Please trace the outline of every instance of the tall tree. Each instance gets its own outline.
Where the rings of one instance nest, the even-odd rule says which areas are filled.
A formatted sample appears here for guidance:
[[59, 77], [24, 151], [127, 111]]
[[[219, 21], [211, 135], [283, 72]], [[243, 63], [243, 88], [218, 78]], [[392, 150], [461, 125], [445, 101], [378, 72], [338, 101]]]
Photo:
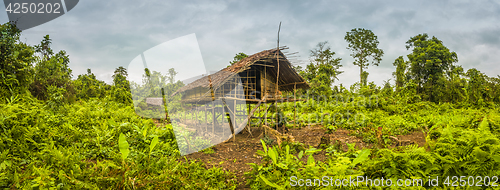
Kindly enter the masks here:
[[115, 100], [116, 101], [121, 103], [128, 104], [132, 103], [132, 96], [130, 90], [130, 84], [127, 78], [128, 75], [126, 70], [124, 67], [120, 66], [120, 67], [116, 68], [114, 72], [113, 79], [114, 85], [113, 89], [112, 94]]
[[129, 81], [125, 78], [127, 78], [128, 74], [125, 68], [121, 66], [117, 68], [116, 68], [112, 77], [113, 78], [113, 82], [114, 86], [119, 88], [123, 88], [127, 90], [131, 90], [130, 89]]
[[360, 70], [360, 83], [363, 84], [363, 69], [367, 69], [369, 65], [369, 58], [373, 59], [372, 60], [372, 65], [378, 66], [384, 53], [383, 50], [379, 49], [378, 46], [379, 42], [376, 35], [370, 30], [365, 29], [361, 28], [357, 28], [350, 31], [346, 33], [345, 39], [349, 44], [347, 48], [353, 52], [351, 55], [354, 59], [353, 65], [359, 66]]
[[393, 64], [396, 68], [396, 70], [397, 71], [393, 72], [393, 75], [396, 79], [396, 90], [399, 91], [401, 87], [403, 87], [406, 81], [407, 62], [403, 59], [403, 56], [399, 56], [394, 62]]
[[487, 76], [476, 69], [475, 68], [471, 68], [466, 72], [466, 76], [469, 78], [469, 82], [466, 88], [467, 90], [467, 95], [469, 102], [474, 103], [472, 104], [483, 105], [484, 100], [485, 101], [489, 101], [493, 99], [493, 97], [489, 96], [491, 91], [490, 91], [488, 87], [489, 81]]
[[309, 65], [303, 71], [299, 71], [300, 75], [304, 77], [311, 85], [311, 91], [315, 93], [325, 92], [329, 93], [332, 89], [331, 90], [332, 85], [339, 74], [344, 73], [338, 69], [343, 66], [340, 64], [341, 58], [334, 58], [335, 52], [334, 53], [328, 45], [328, 41], [317, 43], [317, 47], [311, 50], [311, 61]]
[[446, 91], [448, 92], [447, 101], [450, 101], [457, 102], [466, 100], [466, 91], [462, 90], [466, 88], [467, 80], [461, 76], [465, 76], [464, 70], [462, 66], [456, 65], [452, 65], [450, 69], [447, 73], [448, 79], [448, 81], [446, 85]]
[[174, 68], [170, 68], [168, 71], [168, 74], [167, 78], [170, 84], [173, 84], [175, 81], [175, 76], [179, 73], [177, 72], [176, 72]]
[[121, 66], [117, 68], [116, 68], [114, 72], [114, 75], [111, 77], [115, 78], [115, 76], [120, 75], [126, 77], [128, 76], [128, 74], [126, 70], [127, 69], [122, 66]]
[[71, 80], [72, 76], [72, 71], [68, 65], [69, 63], [69, 57], [64, 50], [59, 51], [58, 53], [54, 54], [52, 49], [50, 48], [51, 40], [47, 34], [39, 45], [35, 45], [35, 51], [41, 55], [37, 62], [34, 68], [34, 80], [30, 87], [30, 90], [33, 95], [39, 99], [44, 100], [48, 100], [52, 93], [48, 92], [48, 86], [54, 86], [53, 89], [57, 88], [61, 88], [66, 90], [64, 96], [67, 100], [71, 100], [74, 94], [72, 82]]
[[366, 71], [362, 71], [361, 78], [361, 85], [366, 86], [368, 82], [368, 77], [369, 73]]
[[420, 34], [411, 38], [406, 43], [406, 48], [408, 49], [413, 48], [411, 54], [407, 55], [410, 63], [410, 69], [411, 77], [419, 87], [419, 91], [424, 92], [429, 101], [439, 101], [443, 93], [444, 87], [446, 83], [446, 72], [452, 69], [453, 63], [457, 62], [458, 58], [456, 53], [449, 50], [440, 40], [435, 37], [430, 38], [426, 33]]
[[109, 91], [108, 90], [112, 87], [103, 81], [98, 80], [94, 74], [92, 73], [91, 69], [87, 69], [87, 74], [85, 74], [79, 75], [77, 79], [73, 81], [76, 91], [76, 95], [77, 99], [84, 100], [86, 100], [90, 98], [102, 98], [106, 96]]
[[48, 59], [54, 54], [52, 49], [50, 47], [50, 43], [51, 45], [52, 41], [49, 36], [50, 35], [46, 35], [42, 41], [39, 45], [35, 45], [35, 51], [42, 54], [42, 58], [47, 59]]

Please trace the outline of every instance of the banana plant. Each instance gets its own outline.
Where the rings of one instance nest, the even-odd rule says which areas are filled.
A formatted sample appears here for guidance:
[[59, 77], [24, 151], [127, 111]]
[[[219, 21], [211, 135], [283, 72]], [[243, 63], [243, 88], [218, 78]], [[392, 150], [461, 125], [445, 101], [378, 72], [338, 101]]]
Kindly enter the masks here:
[[122, 133], [120, 133], [119, 140], [119, 149], [122, 156], [122, 159], [124, 163], [125, 161], [128, 156], [130, 151], [129, 149], [129, 145], [126, 139], [126, 136]]

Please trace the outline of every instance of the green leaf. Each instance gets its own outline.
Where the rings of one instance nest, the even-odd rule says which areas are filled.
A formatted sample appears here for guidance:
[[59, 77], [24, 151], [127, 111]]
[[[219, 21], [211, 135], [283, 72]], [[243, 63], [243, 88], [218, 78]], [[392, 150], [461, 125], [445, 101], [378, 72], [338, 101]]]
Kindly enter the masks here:
[[306, 149], [305, 154], [311, 155], [317, 152], [319, 152], [323, 150], [321, 149], [311, 148], [307, 150]]
[[500, 156], [496, 155], [494, 155], [492, 156], [495, 161], [496, 162], [500, 162]]
[[[132, 126], [133, 126], [135, 130], [139, 133], [141, 133], [141, 129], [136, 125], [133, 124]], [[125, 123], [123, 123], [119, 126], [123, 126], [121, 127], [125, 126]]]
[[119, 149], [122, 155], [122, 159], [124, 160], [128, 157], [129, 151], [129, 145], [127, 141], [126, 140], [126, 136], [122, 133], [120, 133], [119, 140]]
[[113, 127], [116, 127], [117, 126], [116, 122], [112, 119], [109, 119], [108, 122], [109, 125]]
[[353, 161], [351, 165], [352, 167], [356, 166], [356, 164], [360, 163], [366, 160], [370, 154], [370, 149], [366, 149], [362, 150], [359, 154]]
[[308, 158], [307, 163], [307, 165], [315, 166], [315, 161], [313, 156], [311, 154]]
[[254, 163], [245, 163], [248, 165], [252, 166], [252, 169], [255, 170], [259, 171], [259, 165], [258, 165]]
[[298, 157], [300, 160], [303, 156], [304, 152], [302, 151], [300, 151], [298, 155]]
[[268, 154], [271, 158], [273, 160], [273, 164], [277, 164], [277, 156], [275, 150], [274, 150], [270, 148], [268, 152]]
[[488, 124], [489, 126], [489, 123], [487, 117], [485, 117], [487, 116], [483, 117], [482, 122], [479, 124], [478, 129], [481, 131], [489, 131]]
[[264, 152], [268, 153], [266, 152], [268, 152], [267, 147], [265, 143], [261, 138], [260, 140], [264, 149]]
[[150, 155], [151, 153], [154, 148], [158, 143], [159, 139], [158, 141], [158, 136], [155, 136], [151, 142], [149, 149], [150, 147]]
[[147, 124], [145, 127], [144, 125], [143, 133], [143, 137], [146, 138], [148, 129], [148, 128]]
[[277, 166], [283, 169], [287, 170], [288, 168], [288, 166], [283, 163], [279, 163], [278, 165], [277, 163]]
[[276, 184], [269, 181], [264, 177], [261, 175], [258, 176], [268, 185], [275, 188], [279, 189], [283, 189], [282, 187]]
[[261, 156], [265, 156], [268, 155], [264, 152], [260, 150], [257, 150], [256, 153]]
[[346, 143], [348, 147], [349, 151], [354, 151], [355, 149], [355, 147], [356, 143]]

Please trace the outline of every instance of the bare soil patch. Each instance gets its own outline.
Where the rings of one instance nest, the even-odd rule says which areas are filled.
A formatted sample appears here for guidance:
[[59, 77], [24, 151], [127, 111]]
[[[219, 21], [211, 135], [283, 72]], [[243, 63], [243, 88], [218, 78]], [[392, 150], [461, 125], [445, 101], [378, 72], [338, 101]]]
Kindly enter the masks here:
[[[258, 137], [263, 132], [262, 128], [256, 127], [252, 127], [252, 131], [253, 137], [249, 135], [245, 129], [241, 133], [236, 135], [236, 141], [231, 140], [225, 143], [218, 144], [212, 147], [215, 153], [208, 154], [203, 152], [197, 152], [184, 156], [189, 160], [194, 160], [204, 162], [208, 168], [215, 166], [219, 166], [228, 171], [233, 172], [236, 176], [239, 184], [238, 189], [250, 189], [246, 184], [246, 178], [243, 173], [250, 171], [251, 167], [246, 163], [255, 163], [260, 164], [261, 158], [255, 154], [257, 150], [262, 150], [262, 146], [260, 140], [263, 136]], [[326, 131], [321, 125], [305, 127], [300, 129], [289, 129], [287, 133], [292, 135], [296, 141], [304, 144], [305, 148], [314, 147], [318, 147], [322, 137], [330, 139], [331, 144], [335, 142], [340, 143], [342, 151], [348, 151], [347, 143], [356, 143], [356, 147], [360, 149], [367, 148], [372, 148], [377, 145], [368, 143], [364, 143], [361, 138], [352, 135], [351, 131], [343, 129], [339, 129], [331, 134], [325, 134]], [[396, 137], [401, 141], [410, 144], [416, 144], [419, 146], [425, 146], [425, 134], [421, 132], [414, 132], [407, 135], [400, 135]], [[325, 150], [314, 155], [316, 161], [324, 161], [327, 159]], [[399, 145], [394, 142], [389, 148], [393, 148]]]

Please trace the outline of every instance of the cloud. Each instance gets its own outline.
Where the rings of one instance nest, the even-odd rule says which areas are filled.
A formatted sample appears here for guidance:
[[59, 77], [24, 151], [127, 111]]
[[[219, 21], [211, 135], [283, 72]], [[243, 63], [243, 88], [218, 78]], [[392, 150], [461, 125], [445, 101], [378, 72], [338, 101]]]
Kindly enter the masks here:
[[[353, 28], [364, 28], [372, 30], [378, 37], [385, 54], [379, 67], [369, 66], [369, 80], [374, 81], [379, 85], [390, 77], [393, 70], [392, 62], [399, 56], [409, 54], [405, 47], [405, 42], [411, 37], [424, 32], [437, 37], [451, 50], [457, 52], [460, 64], [467, 68], [476, 67], [490, 76], [495, 76], [500, 70], [498, 62], [500, 58], [500, 25], [500, 3], [493, 1], [477, 3], [470, 1], [370, 1], [366, 0], [352, 1], [221, 1], [163, 1], [157, 0], [145, 1], [119, 0], [97, 1], [80, 1], [73, 10], [53, 21], [23, 32], [23, 39], [30, 44], [37, 44], [46, 33], [51, 35], [54, 50], [66, 50], [70, 56], [71, 61], [70, 65], [75, 75], [86, 73], [86, 68], [91, 68], [101, 80], [111, 82], [111, 76], [115, 68], [128, 65], [134, 57], [154, 46], [195, 32], [206, 69], [210, 71], [219, 70], [227, 66], [235, 54], [241, 52], [253, 54], [276, 46], [278, 25], [281, 20], [280, 44], [290, 47], [290, 52], [299, 52], [295, 62], [307, 63], [309, 59], [309, 52], [318, 42], [329, 41], [332, 49], [342, 60], [344, 73], [338, 77], [348, 86], [359, 80], [359, 70], [353, 65], [344, 37], [345, 33]], [[6, 13], [0, 19], [6, 21]]]

